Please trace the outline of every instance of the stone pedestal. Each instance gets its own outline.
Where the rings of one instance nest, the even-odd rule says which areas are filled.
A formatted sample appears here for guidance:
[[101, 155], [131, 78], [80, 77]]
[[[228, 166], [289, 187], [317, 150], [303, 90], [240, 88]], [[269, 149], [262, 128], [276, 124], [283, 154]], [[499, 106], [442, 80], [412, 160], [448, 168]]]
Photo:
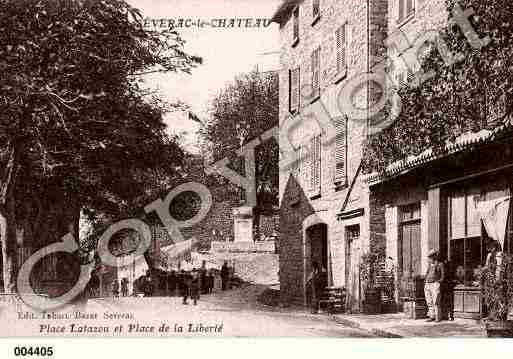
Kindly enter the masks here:
[[234, 242], [253, 242], [253, 207], [244, 206], [242, 207], [233, 208], [234, 228]]

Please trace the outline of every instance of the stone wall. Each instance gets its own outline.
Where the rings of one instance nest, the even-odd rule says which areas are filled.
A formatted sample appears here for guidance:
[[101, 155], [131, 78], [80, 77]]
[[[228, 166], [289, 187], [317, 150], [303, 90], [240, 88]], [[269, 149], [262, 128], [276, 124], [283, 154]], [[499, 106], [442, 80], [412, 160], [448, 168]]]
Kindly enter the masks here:
[[279, 260], [280, 295], [282, 303], [297, 304], [303, 304], [303, 299], [304, 288], [303, 283], [305, 274], [302, 229], [303, 221], [309, 216], [314, 213], [314, 211], [297, 181], [291, 176], [288, 181], [280, 210], [280, 229]]
[[211, 252], [230, 252], [237, 253], [241, 252], [246, 253], [275, 253], [276, 249], [275, 241], [264, 241], [260, 242], [211, 242]]

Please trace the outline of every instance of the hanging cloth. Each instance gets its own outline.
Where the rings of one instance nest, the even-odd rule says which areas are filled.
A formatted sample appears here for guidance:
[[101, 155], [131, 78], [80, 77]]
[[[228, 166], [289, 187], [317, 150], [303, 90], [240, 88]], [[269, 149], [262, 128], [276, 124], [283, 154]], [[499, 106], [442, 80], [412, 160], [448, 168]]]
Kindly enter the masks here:
[[495, 199], [475, 202], [477, 211], [482, 220], [488, 235], [490, 237], [496, 241], [504, 248], [506, 227], [508, 216], [510, 200], [510, 196]]

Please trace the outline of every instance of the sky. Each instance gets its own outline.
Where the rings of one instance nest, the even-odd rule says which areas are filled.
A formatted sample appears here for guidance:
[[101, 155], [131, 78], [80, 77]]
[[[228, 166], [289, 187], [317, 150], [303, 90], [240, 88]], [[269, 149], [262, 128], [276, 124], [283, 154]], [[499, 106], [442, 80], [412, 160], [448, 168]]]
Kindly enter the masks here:
[[[150, 88], [158, 90], [159, 95], [166, 100], [173, 101], [179, 100], [189, 105], [192, 111], [204, 122], [208, 117], [209, 105], [214, 96], [240, 73], [249, 72], [257, 67], [262, 71], [277, 70], [279, 61], [279, 36], [278, 25], [274, 23], [269, 26], [249, 28], [242, 27], [226, 28], [200, 27], [180, 28], [176, 29], [186, 42], [185, 49], [189, 54], [201, 56], [204, 63], [192, 71], [192, 75], [184, 74], [153, 74], [145, 76], [145, 81]], [[127, 0], [131, 5], [140, 9], [145, 18], [156, 19], [199, 19], [207, 21], [222, 18], [230, 19], [235, 18], [270, 19], [280, 4], [281, 0]], [[199, 125], [189, 120], [186, 112], [167, 114], [165, 119], [171, 133], [182, 135], [185, 148], [192, 152], [197, 152], [198, 137], [197, 132]]]

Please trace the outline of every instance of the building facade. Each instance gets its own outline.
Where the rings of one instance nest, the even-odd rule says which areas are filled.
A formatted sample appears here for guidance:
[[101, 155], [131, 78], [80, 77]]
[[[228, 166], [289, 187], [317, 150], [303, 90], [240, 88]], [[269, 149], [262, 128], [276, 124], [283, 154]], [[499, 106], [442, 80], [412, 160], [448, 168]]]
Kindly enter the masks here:
[[[415, 180], [406, 192], [401, 186], [379, 187], [360, 173], [364, 143], [367, 136], [382, 128], [372, 120], [379, 117], [369, 112], [385, 91], [389, 95], [415, 78], [420, 68], [420, 59], [438, 31], [447, 26], [449, 20], [445, 0], [422, 1], [418, 0], [315, 0], [293, 1], [284, 1], [273, 17], [280, 27], [281, 57], [280, 84], [280, 148], [284, 155], [280, 162], [280, 278], [282, 301], [306, 304], [308, 299], [306, 280], [313, 262], [318, 262], [328, 270], [329, 285], [347, 288], [349, 310], [362, 310], [363, 291], [360, 267], [366, 254], [373, 253], [395, 262], [396, 302], [401, 295], [401, 277], [398, 273], [400, 230], [421, 238], [418, 245], [409, 249], [415, 252], [415, 258], [408, 262], [421, 274], [427, 268], [426, 256], [432, 236], [428, 226], [430, 202], [424, 185]], [[367, 109], [367, 116], [359, 116], [348, 110], [347, 102], [355, 103], [354, 107]], [[372, 81], [361, 81], [355, 86], [355, 79], [366, 74], [385, 86], [375, 86]], [[379, 195], [378, 188], [386, 188], [387, 196]]]
[[[349, 288], [350, 299], [348, 304], [355, 310], [359, 309], [360, 289], [358, 274], [359, 261], [362, 255], [370, 250], [369, 221], [369, 188], [360, 175], [363, 146], [368, 130], [366, 119], [348, 117], [339, 104], [340, 94], [355, 77], [370, 72], [371, 65], [381, 61], [385, 54], [384, 40], [386, 35], [388, 5], [386, 0], [307, 0], [303, 1], [285, 1], [274, 15], [274, 21], [279, 23], [281, 44], [280, 74], [280, 149], [285, 155], [280, 161], [280, 289], [283, 302], [307, 304], [308, 295], [306, 282], [314, 261], [327, 270], [329, 285]], [[352, 99], [357, 105], [363, 107], [376, 96], [376, 89], [367, 84], [353, 87]]]

